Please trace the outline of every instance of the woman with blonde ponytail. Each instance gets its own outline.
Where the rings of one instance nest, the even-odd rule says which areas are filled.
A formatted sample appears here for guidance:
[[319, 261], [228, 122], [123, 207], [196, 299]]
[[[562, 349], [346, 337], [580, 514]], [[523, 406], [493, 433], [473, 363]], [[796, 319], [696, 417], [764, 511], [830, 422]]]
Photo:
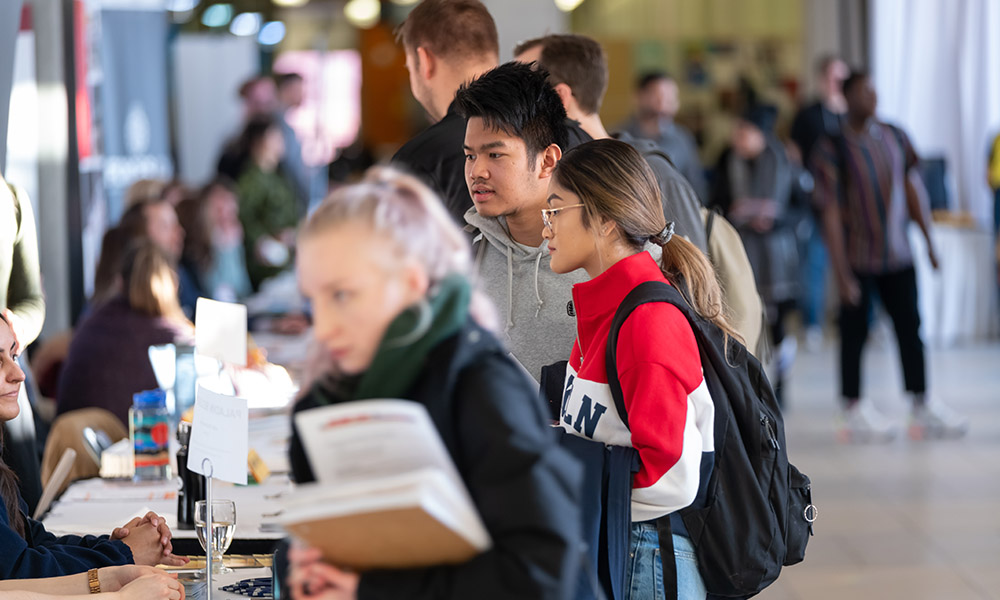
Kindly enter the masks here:
[[[559, 423], [568, 433], [610, 445], [633, 447], [638, 453], [642, 465], [632, 481], [630, 553], [627, 562], [625, 598], [652, 598], [661, 596], [663, 575], [655, 520], [692, 504], [712, 465], [714, 407], [703, 376], [699, 350], [689, 322], [678, 308], [662, 301], [638, 306], [622, 323], [615, 351], [618, 380], [628, 417], [618, 414], [608, 381], [605, 352], [616, 311], [633, 289], [648, 281], [661, 281], [678, 288], [698, 314], [734, 336], [724, 317], [721, 291], [710, 263], [694, 245], [673, 233], [673, 225], [665, 220], [656, 178], [641, 155], [629, 145], [609, 138], [586, 143], [566, 153], [555, 169], [549, 190], [548, 209], [543, 211], [544, 237], [548, 240], [553, 272], [564, 273], [585, 268], [591, 279], [572, 288], [578, 335], [568, 366]], [[691, 543], [682, 527], [674, 527], [673, 543], [680, 600], [707, 597]], [[663, 248], [659, 265], [644, 248], [650, 242]]]

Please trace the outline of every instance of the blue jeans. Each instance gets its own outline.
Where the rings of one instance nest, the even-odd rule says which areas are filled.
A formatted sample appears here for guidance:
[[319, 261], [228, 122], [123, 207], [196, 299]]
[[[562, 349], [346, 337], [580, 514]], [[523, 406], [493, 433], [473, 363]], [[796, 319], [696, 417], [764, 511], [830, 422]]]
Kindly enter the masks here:
[[[625, 600], [663, 600], [664, 596], [663, 575], [658, 536], [655, 521], [634, 522], [631, 527], [629, 565], [626, 577], [626, 585]], [[698, 566], [693, 546], [689, 538], [674, 534], [672, 538], [674, 547], [674, 556], [677, 572], [677, 600], [704, 600], [708, 594], [698, 570]]]
[[804, 245], [804, 257], [800, 264], [802, 281], [801, 294], [801, 306], [804, 325], [808, 327], [817, 326], [821, 327], [825, 324], [826, 304], [826, 280], [829, 263], [828, 253], [822, 235], [821, 224], [817, 223], [810, 236]]

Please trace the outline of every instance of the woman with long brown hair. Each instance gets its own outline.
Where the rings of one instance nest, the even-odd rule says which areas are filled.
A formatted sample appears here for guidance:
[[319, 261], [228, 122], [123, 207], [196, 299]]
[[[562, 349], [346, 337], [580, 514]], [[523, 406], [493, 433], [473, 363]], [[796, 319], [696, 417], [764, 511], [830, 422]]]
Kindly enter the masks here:
[[[722, 294], [709, 261], [693, 244], [673, 233], [672, 223], [666, 223], [656, 179], [643, 157], [628, 144], [610, 139], [589, 142], [567, 152], [556, 168], [549, 188], [548, 209], [543, 211], [544, 236], [549, 242], [552, 270], [561, 274], [585, 268], [591, 279], [572, 288], [578, 335], [568, 366], [559, 423], [568, 433], [610, 445], [633, 447], [642, 463], [632, 482], [630, 553], [626, 576], [626, 598], [659, 598], [664, 589], [656, 520], [693, 503], [713, 451], [714, 406], [704, 380], [699, 352], [691, 326], [678, 308], [665, 302], [653, 302], [637, 307], [622, 323], [615, 351], [617, 378], [628, 416], [618, 414], [606, 371], [606, 347], [616, 311], [633, 289], [650, 280], [677, 286], [697, 312], [729, 334], [734, 335], [723, 314]], [[675, 528], [673, 540], [679, 599], [706, 598], [690, 540]], [[663, 248], [659, 264], [644, 248], [650, 242]]]
[[[24, 514], [27, 508], [17, 491], [16, 475], [0, 460], [0, 580], [62, 576], [101, 567], [134, 563], [147, 565], [166, 564], [182, 565], [188, 560], [171, 554], [170, 531], [161, 517], [151, 512], [141, 519], [134, 519], [108, 536], [66, 536], [58, 538], [46, 531], [42, 525]], [[0, 312], [0, 422], [7, 422], [19, 414], [17, 397], [25, 375], [17, 363], [17, 344], [9, 321]], [[105, 369], [115, 371], [106, 364]]]
[[99, 407], [111, 411], [126, 424], [133, 393], [158, 387], [148, 356], [148, 346], [192, 341], [193, 328], [181, 309], [177, 296], [178, 280], [169, 258], [149, 240], [141, 240], [126, 252], [120, 268], [121, 292], [98, 307], [84, 320], [76, 331], [60, 375], [57, 400], [59, 414], [78, 408]]

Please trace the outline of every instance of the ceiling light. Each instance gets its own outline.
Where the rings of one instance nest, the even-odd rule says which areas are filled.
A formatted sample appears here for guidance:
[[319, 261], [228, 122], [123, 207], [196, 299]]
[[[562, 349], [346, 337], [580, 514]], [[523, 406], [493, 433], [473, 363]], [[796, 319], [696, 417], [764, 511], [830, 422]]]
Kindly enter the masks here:
[[267, 23], [262, 27], [258, 36], [258, 42], [263, 45], [272, 46], [281, 42], [285, 38], [286, 28], [283, 22], [279, 21], [273, 21]]
[[582, 4], [583, 0], [555, 0], [555, 4], [558, 9], [564, 12], [570, 12], [572, 11]]
[[378, 23], [380, 16], [381, 8], [379, 0], [351, 0], [344, 6], [344, 13], [348, 21], [354, 26], [363, 29], [367, 29]]
[[420, 1], [418, 0], [389, 0], [394, 4], [404, 6], [413, 5]]
[[206, 9], [202, 16], [202, 24], [208, 27], [222, 27], [228, 24], [232, 18], [233, 9], [231, 4], [215, 4]]
[[309, 2], [309, 0], [271, 0], [275, 5], [283, 7], [299, 7], [303, 6]]
[[242, 13], [234, 18], [230, 26], [230, 32], [235, 35], [240, 36], [247, 36], [256, 35], [259, 31], [261, 26], [262, 18], [260, 13]]
[[201, 0], [167, 0], [166, 5], [166, 10], [173, 12], [187, 12], [192, 10], [197, 7]]

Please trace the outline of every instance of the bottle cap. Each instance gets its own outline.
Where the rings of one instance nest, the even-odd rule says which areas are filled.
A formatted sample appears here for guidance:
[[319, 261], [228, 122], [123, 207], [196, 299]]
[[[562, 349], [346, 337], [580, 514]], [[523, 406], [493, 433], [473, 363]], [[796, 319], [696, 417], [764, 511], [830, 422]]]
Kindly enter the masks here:
[[133, 396], [133, 404], [136, 409], [166, 407], [166, 392], [160, 389], [137, 392]]

